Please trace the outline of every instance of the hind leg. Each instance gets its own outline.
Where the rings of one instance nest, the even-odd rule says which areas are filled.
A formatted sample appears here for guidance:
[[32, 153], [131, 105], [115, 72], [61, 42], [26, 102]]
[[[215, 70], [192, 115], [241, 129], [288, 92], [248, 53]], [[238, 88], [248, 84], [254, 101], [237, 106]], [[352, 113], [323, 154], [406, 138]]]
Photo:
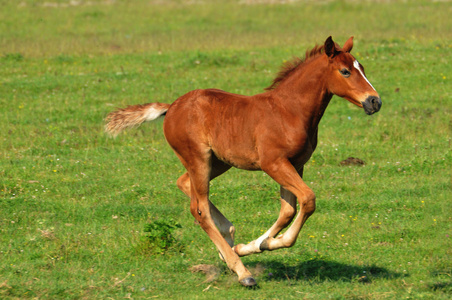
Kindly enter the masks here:
[[[212, 217], [216, 226], [219, 230], [221, 234], [225, 239], [232, 248], [234, 244], [235, 228], [231, 222], [223, 215], [213, 203], [209, 199], [209, 206]], [[210, 174], [210, 180], [222, 174], [232, 167], [226, 164], [225, 164], [214, 157], [212, 160], [212, 166]], [[183, 193], [189, 197], [191, 196], [191, 192], [190, 185], [191, 187], [190, 177], [187, 171], [177, 180], [177, 186]], [[220, 255], [221, 260], [225, 259]]]
[[188, 157], [189, 161], [182, 160], [187, 170], [190, 181], [190, 210], [192, 214], [209, 237], [216, 246], [227, 265], [230, 269], [238, 275], [239, 282], [245, 286], [255, 286], [256, 282], [249, 271], [245, 267], [237, 254], [233, 250], [229, 244], [220, 232], [215, 223], [212, 213], [211, 205], [208, 198], [209, 190], [209, 185], [211, 170], [211, 161], [212, 155], [210, 149], [200, 148], [197, 149], [191, 148], [191, 156]]

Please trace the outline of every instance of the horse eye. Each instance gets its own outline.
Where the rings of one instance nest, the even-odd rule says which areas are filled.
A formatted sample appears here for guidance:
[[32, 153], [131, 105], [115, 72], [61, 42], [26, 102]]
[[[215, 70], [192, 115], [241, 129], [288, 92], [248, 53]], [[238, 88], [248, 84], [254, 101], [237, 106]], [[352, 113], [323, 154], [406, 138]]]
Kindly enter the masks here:
[[343, 76], [347, 78], [348, 77], [352, 74], [351, 73], [347, 68], [344, 68], [340, 70], [340, 72]]

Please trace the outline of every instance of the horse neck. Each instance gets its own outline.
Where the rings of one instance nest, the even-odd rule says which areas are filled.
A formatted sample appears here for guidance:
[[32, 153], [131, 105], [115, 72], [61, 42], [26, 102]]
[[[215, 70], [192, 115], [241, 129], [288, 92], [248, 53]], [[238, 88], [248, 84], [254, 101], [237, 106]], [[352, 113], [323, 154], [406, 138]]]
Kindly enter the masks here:
[[332, 97], [332, 95], [327, 88], [326, 70], [328, 63], [325, 55], [313, 58], [299, 66], [289, 77], [278, 85], [273, 91], [277, 96], [283, 106], [290, 107], [290, 110], [301, 117], [306, 120], [311, 129], [316, 129]]

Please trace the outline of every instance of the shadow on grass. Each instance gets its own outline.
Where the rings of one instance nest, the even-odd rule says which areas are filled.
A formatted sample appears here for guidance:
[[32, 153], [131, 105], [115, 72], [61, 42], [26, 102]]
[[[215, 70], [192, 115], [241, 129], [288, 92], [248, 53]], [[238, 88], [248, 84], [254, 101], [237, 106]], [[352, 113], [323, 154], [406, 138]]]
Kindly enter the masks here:
[[434, 291], [442, 291], [446, 293], [452, 293], [452, 281], [448, 281], [446, 282], [438, 282], [431, 284], [428, 285], [429, 289], [433, 290]]
[[452, 270], [448, 269], [444, 269], [446, 270], [435, 270], [431, 272], [430, 273], [431, 277], [435, 278], [435, 281], [427, 285], [429, 289], [433, 290], [434, 291], [439, 291], [447, 293], [452, 293], [452, 280], [450, 280], [450, 275], [452, 271]]
[[295, 280], [315, 281], [319, 282], [324, 281], [355, 281], [364, 283], [368, 283], [373, 279], [379, 278], [390, 279], [409, 276], [410, 275], [390, 271], [387, 269], [373, 265], [365, 265], [361, 266], [345, 264], [333, 261], [318, 259], [305, 261], [295, 265], [288, 265], [282, 262], [275, 261], [271, 261], [264, 263], [250, 263], [251, 269], [261, 269], [259, 279], [264, 281]]

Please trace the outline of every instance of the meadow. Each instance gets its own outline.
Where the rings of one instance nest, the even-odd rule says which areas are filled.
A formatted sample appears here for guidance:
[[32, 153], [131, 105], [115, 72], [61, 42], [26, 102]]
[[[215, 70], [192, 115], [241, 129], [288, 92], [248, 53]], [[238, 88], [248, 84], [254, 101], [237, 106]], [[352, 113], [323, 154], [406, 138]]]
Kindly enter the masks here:
[[[5, 299], [434, 299], [450, 299], [452, 292], [452, 213], [452, 99], [451, 92], [452, 10], [451, 1], [188, 1], [184, 0], [102, 1], [14, 1], [0, 0], [0, 207], [0, 298]], [[305, 168], [304, 179], [317, 195], [317, 210], [304, 226], [294, 247], [241, 258], [257, 279], [258, 289], [245, 289], [221, 261], [214, 246], [190, 214], [189, 201], [176, 187], [176, 179], [185, 171], [163, 137], [161, 119], [126, 132], [113, 139], [104, 134], [104, 117], [117, 107], [148, 102], [171, 102], [195, 88], [216, 88], [247, 95], [259, 93], [270, 84], [282, 63], [325, 41], [330, 34], [340, 44], [355, 35], [353, 54], [364, 66], [369, 79], [380, 94], [384, 105], [379, 113], [369, 116], [342, 98], [334, 97], [319, 126], [319, 146]], [[262, 172], [248, 172], [234, 169], [211, 182], [211, 200], [235, 224], [237, 243], [247, 243], [267, 230], [279, 214], [279, 186]], [[339, 163], [351, 156], [365, 160], [365, 166], [344, 166]], [[191, 272], [198, 265], [208, 265], [208, 272]]]

